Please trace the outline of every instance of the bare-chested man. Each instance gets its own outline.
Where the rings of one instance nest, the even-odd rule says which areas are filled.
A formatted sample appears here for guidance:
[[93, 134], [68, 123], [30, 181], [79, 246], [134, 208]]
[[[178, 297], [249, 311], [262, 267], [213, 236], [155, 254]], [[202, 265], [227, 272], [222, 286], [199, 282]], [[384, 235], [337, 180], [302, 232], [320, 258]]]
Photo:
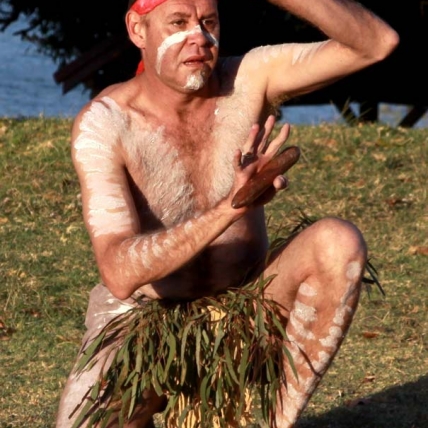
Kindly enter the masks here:
[[[284, 100], [322, 87], [387, 57], [398, 44], [398, 35], [386, 23], [352, 0], [271, 0], [276, 4], [318, 27], [327, 36], [324, 42], [259, 47], [241, 57], [218, 58], [220, 27], [216, 0], [136, 0], [125, 16], [130, 39], [143, 53], [145, 71], [130, 80], [107, 88], [81, 111], [75, 121], [72, 133], [72, 157], [81, 184], [84, 220], [91, 239], [102, 281], [91, 293], [86, 323], [88, 329], [85, 340], [94, 336], [115, 315], [130, 308], [133, 296], [142, 294], [152, 298], [195, 298], [241, 284], [252, 278], [265, 257], [268, 246], [263, 205], [288, 184], [283, 176], [277, 177], [270, 192], [250, 207], [233, 209], [230, 202], [237, 190], [274, 155], [277, 148], [287, 139], [289, 128], [286, 124], [266, 151], [263, 147], [272, 130], [275, 120], [271, 113]], [[336, 353], [349, 327], [358, 301], [362, 276], [367, 255], [364, 239], [355, 226], [341, 219], [325, 218], [304, 230], [271, 261], [265, 272], [276, 275], [266, 291], [286, 308], [288, 343], [299, 376], [298, 381], [290, 371], [276, 419], [279, 428], [293, 427]], [[61, 400], [57, 428], [72, 427], [69, 415], [98, 375], [96, 368], [78, 378], [71, 374]], [[152, 427], [152, 415], [162, 407], [163, 399], [153, 394], [128, 427]], [[242, 163], [241, 154], [255, 154], [251, 162]]]

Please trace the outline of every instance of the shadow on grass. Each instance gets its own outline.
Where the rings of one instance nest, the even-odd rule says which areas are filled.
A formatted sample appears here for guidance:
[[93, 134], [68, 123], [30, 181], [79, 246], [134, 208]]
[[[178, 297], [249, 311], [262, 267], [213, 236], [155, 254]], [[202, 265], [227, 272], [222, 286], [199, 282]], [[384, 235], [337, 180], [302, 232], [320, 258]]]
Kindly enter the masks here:
[[365, 397], [362, 397], [345, 407], [340, 407], [322, 415], [311, 417], [303, 417], [296, 428], [428, 428], [428, 375], [424, 375], [417, 381], [393, 387], [379, 393]]

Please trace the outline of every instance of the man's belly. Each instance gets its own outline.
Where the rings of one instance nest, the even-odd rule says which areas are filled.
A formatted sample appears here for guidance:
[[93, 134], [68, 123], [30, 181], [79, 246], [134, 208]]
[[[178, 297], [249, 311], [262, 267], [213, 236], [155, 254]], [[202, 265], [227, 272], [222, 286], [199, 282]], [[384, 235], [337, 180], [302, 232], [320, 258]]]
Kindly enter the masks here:
[[235, 225], [227, 232], [221, 236], [201, 253], [180, 269], [163, 279], [150, 285], [160, 296], [167, 296], [179, 299], [186, 299], [212, 295], [227, 288], [241, 286], [256, 278], [263, 266], [268, 248], [268, 241], [264, 223], [260, 221], [259, 214]]

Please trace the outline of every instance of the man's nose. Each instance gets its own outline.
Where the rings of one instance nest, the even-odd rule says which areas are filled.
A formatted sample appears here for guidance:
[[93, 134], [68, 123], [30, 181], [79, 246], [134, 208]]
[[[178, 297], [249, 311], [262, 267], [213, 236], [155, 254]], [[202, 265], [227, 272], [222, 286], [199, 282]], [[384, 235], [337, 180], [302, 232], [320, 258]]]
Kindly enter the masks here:
[[190, 33], [188, 38], [189, 42], [196, 43], [200, 45], [211, 44], [215, 44], [215, 40], [213, 36], [207, 31], [203, 29], [200, 25], [197, 25]]

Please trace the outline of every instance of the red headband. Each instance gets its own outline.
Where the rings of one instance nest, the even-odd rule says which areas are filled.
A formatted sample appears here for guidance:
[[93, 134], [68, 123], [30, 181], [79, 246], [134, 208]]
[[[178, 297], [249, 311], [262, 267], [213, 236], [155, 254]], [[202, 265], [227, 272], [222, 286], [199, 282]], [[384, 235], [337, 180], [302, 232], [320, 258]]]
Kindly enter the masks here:
[[[144, 15], [150, 12], [159, 5], [165, 2], [167, 0], [136, 0], [133, 4], [130, 9], [134, 11], [140, 15]], [[144, 64], [143, 60], [141, 60], [138, 65], [136, 72], [136, 75], [141, 74], [144, 70]]]
[[136, 0], [134, 4], [131, 6], [130, 10], [132, 10], [136, 12], [140, 15], [142, 15], [146, 14], [150, 12], [159, 5], [163, 3], [168, 0]]

